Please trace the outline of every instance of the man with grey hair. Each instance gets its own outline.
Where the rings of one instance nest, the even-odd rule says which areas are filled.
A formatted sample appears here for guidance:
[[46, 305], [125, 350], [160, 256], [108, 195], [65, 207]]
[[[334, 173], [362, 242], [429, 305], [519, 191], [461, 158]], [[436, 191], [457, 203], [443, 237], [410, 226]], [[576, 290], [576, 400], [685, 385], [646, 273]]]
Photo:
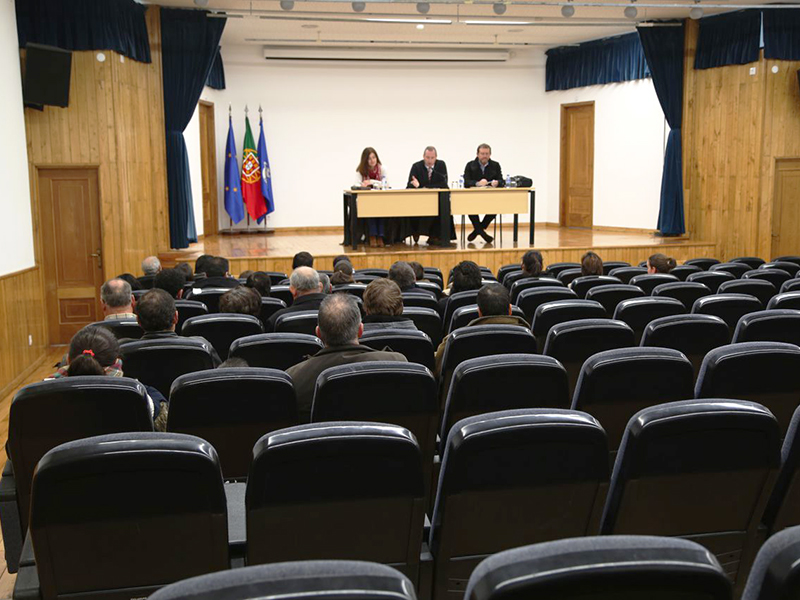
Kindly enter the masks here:
[[129, 283], [119, 278], [115, 278], [104, 283], [101, 288], [101, 305], [105, 320], [136, 319], [136, 315], [134, 312], [135, 300]]
[[336, 366], [360, 362], [383, 361], [408, 362], [402, 354], [389, 351], [379, 351], [359, 344], [358, 340], [364, 331], [358, 304], [353, 296], [343, 293], [335, 293], [326, 297], [320, 306], [316, 334], [323, 342], [325, 347], [314, 355], [287, 370], [287, 374], [292, 378], [297, 398], [298, 416], [302, 422], [310, 422], [311, 411], [317, 378], [325, 369]]
[[293, 303], [288, 307], [275, 312], [269, 319], [265, 325], [265, 332], [273, 332], [275, 328], [275, 323], [280, 315], [292, 312], [318, 310], [322, 301], [325, 297], [319, 275], [316, 270], [310, 267], [302, 266], [295, 269], [290, 276], [290, 291], [293, 297]]
[[159, 259], [155, 256], [150, 256], [145, 258], [142, 262], [141, 267], [143, 272], [145, 276], [153, 276], [157, 274], [161, 271], [162, 267]]
[[410, 291], [416, 287], [416, 277], [414, 272], [408, 263], [401, 261], [397, 261], [392, 264], [388, 272], [388, 279], [395, 282], [402, 292]]

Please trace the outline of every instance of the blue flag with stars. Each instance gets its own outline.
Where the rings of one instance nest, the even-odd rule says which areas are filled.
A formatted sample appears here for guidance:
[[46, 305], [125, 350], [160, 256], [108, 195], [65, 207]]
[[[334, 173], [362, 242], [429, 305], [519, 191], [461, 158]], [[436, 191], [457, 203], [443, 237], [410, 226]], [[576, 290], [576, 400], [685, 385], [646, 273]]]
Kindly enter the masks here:
[[[263, 125], [263, 119], [260, 119], [260, 133], [257, 148], [262, 173], [261, 182], [261, 188], [262, 194], [266, 203], [267, 211], [267, 215], [275, 211], [272, 186], [271, 183], [271, 174], [267, 152], [266, 144]], [[265, 217], [261, 217], [257, 222], [261, 223]]]
[[241, 182], [236, 153], [236, 148], [231, 117], [229, 117], [229, 130], [226, 148], [224, 192], [224, 199], [225, 209], [234, 223], [238, 223], [244, 219], [245, 214], [241, 186]]

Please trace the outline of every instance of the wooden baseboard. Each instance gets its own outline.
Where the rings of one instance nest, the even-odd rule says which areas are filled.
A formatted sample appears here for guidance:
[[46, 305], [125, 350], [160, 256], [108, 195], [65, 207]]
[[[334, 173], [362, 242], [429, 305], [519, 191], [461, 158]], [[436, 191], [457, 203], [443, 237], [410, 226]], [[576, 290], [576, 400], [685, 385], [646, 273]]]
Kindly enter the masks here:
[[0, 388], [0, 398], [3, 398], [22, 383], [26, 379], [37, 369], [42, 365], [48, 356], [48, 347], [44, 347], [39, 357], [35, 360], [6, 385], [2, 388]]

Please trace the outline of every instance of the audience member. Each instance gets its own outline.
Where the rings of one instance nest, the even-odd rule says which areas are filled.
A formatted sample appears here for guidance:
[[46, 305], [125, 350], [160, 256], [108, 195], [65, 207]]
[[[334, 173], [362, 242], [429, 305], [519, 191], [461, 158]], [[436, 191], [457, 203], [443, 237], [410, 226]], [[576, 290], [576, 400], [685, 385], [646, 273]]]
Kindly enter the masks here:
[[354, 270], [352, 265], [349, 261], [341, 260], [334, 266], [334, 272], [330, 279], [331, 285], [335, 286], [350, 283], [355, 283], [354, 276]]
[[251, 365], [244, 359], [239, 357], [230, 357], [220, 364], [218, 368], [247, 368]]
[[325, 273], [318, 273], [319, 276], [321, 289], [323, 294], [328, 294], [332, 293], [332, 285], [330, 277]]
[[662, 273], [669, 274], [677, 265], [676, 259], [669, 257], [662, 253], [657, 253], [650, 256], [647, 261], [647, 270], [648, 274]]
[[438, 303], [438, 311], [443, 319], [449, 299], [449, 296], [459, 292], [471, 290], [480, 289], [482, 285], [482, 275], [479, 266], [472, 261], [462, 261], [453, 268], [452, 279], [450, 283], [450, 287], [445, 292], [446, 296], [440, 299]]
[[240, 273], [238, 279], [244, 279], [246, 280], [250, 275], [254, 273], [254, 271], [252, 270], [245, 270]]
[[422, 264], [416, 261], [409, 261], [407, 264], [411, 267], [415, 275], [416, 281], [425, 281], [425, 273], [424, 268]]
[[543, 259], [541, 253], [535, 250], [529, 250], [523, 255], [521, 264], [522, 270], [526, 277], [538, 277], [543, 275], [544, 271]]
[[193, 281], [194, 277], [194, 272], [190, 264], [186, 263], [179, 263], [175, 268], [183, 273], [187, 282]]
[[206, 272], [206, 265], [209, 259], [213, 258], [213, 255], [204, 254], [196, 259], [195, 266], [195, 271], [194, 269], [195, 274], [203, 273], [204, 275]]
[[271, 290], [271, 280], [269, 275], [265, 272], [261, 271], [253, 272], [247, 277], [245, 285], [246, 287], [254, 289], [263, 297], [269, 297]]
[[173, 269], [162, 269], [155, 277], [153, 287], [165, 290], [168, 293], [175, 299], [180, 299], [183, 295], [183, 289], [186, 284], [186, 279], [182, 270], [175, 268]]
[[237, 279], [230, 277], [228, 260], [222, 257], [213, 256], [207, 259], [204, 266], [205, 270], [206, 278], [200, 280], [195, 282], [194, 287], [202, 289], [209, 288], [233, 288], [240, 285]]
[[275, 322], [279, 316], [288, 312], [294, 312], [310, 310], [318, 310], [325, 296], [319, 274], [313, 269], [309, 267], [299, 267], [292, 272], [290, 279], [290, 291], [293, 297], [293, 302], [291, 306], [275, 312], [265, 324], [265, 332], [273, 332], [275, 328]]
[[352, 262], [348, 255], [337, 255], [333, 260], [333, 268], [334, 272], [336, 269], [336, 265], [341, 261], [347, 261], [347, 262], [352, 264]]
[[597, 254], [591, 251], [587, 251], [583, 256], [581, 260], [581, 276], [598, 275], [603, 275], [603, 261]]
[[363, 295], [364, 308], [366, 315], [362, 322], [365, 331], [384, 329], [416, 329], [414, 322], [410, 319], [403, 317], [403, 300], [401, 290], [395, 282], [386, 278], [378, 278], [368, 285]]
[[123, 273], [116, 278], [127, 282], [131, 286], [131, 290], [135, 291], [143, 289], [141, 284], [136, 277], [129, 273]]
[[302, 266], [309, 267], [313, 267], [314, 258], [310, 253], [305, 251], [302, 251], [294, 255], [292, 265], [292, 269], [294, 270]]
[[144, 259], [141, 264], [142, 271], [145, 276], [150, 276], [155, 275], [162, 270], [160, 260], [155, 256], [149, 256]]
[[358, 343], [363, 331], [360, 312], [355, 298], [348, 294], [338, 293], [326, 297], [319, 308], [317, 335], [324, 343], [324, 348], [303, 362], [289, 368], [287, 372], [293, 380], [297, 397], [298, 415], [302, 422], [310, 422], [310, 418], [314, 392], [318, 375], [327, 368], [352, 363], [372, 361], [388, 361], [407, 362], [402, 354], [385, 351], [378, 351]]
[[135, 299], [132, 293], [131, 285], [126, 281], [120, 278], [115, 278], [104, 283], [101, 288], [101, 305], [104, 316], [104, 320], [135, 319], [137, 315], [134, 313]]
[[409, 291], [415, 288], [417, 279], [412, 268], [405, 261], [397, 261], [392, 264], [388, 272], [388, 279], [396, 283], [401, 291], [402, 292]]
[[250, 315], [256, 317], [260, 317], [261, 307], [261, 296], [255, 289], [244, 286], [239, 286], [226, 292], [220, 297], [219, 304], [219, 313], [230, 313]]

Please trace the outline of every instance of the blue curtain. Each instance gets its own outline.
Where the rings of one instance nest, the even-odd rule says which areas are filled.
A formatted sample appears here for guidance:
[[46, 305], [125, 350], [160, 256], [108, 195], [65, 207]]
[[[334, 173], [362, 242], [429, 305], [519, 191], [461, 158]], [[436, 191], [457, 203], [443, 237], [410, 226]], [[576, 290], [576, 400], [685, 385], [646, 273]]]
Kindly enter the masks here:
[[16, 0], [16, 13], [19, 44], [22, 49], [30, 42], [44, 44], [70, 50], [113, 50], [134, 60], [147, 63], [151, 62], [150, 47], [145, 18], [147, 7], [130, 0]]
[[694, 69], [704, 69], [735, 64], [745, 64], [759, 60], [759, 54], [761, 23], [761, 10], [746, 10], [704, 18], [700, 21], [698, 42]]
[[766, 59], [800, 60], [800, 9], [764, 9], [763, 14], [764, 38], [764, 51]]
[[217, 90], [223, 90], [226, 88], [224, 66], [221, 54], [221, 49], [219, 47], [206, 83], [207, 86]]
[[170, 227], [170, 243], [172, 248], [185, 248], [196, 239], [188, 158], [183, 132], [191, 119], [218, 51], [219, 42], [226, 22], [225, 18], [208, 18], [206, 11], [161, 8], [161, 16], [163, 73]]
[[638, 29], [642, 47], [651, 71], [655, 90], [666, 119], [670, 127], [663, 167], [659, 214], [657, 228], [665, 235], [679, 235], [685, 233], [683, 197], [681, 128], [682, 122], [684, 39], [684, 25], [678, 26], [665, 26], [643, 27]]
[[632, 33], [621, 36], [583, 43], [576, 46], [565, 46], [547, 50], [546, 75], [546, 91], [565, 90], [578, 87], [627, 81], [649, 77], [649, 72], [637, 33]]

